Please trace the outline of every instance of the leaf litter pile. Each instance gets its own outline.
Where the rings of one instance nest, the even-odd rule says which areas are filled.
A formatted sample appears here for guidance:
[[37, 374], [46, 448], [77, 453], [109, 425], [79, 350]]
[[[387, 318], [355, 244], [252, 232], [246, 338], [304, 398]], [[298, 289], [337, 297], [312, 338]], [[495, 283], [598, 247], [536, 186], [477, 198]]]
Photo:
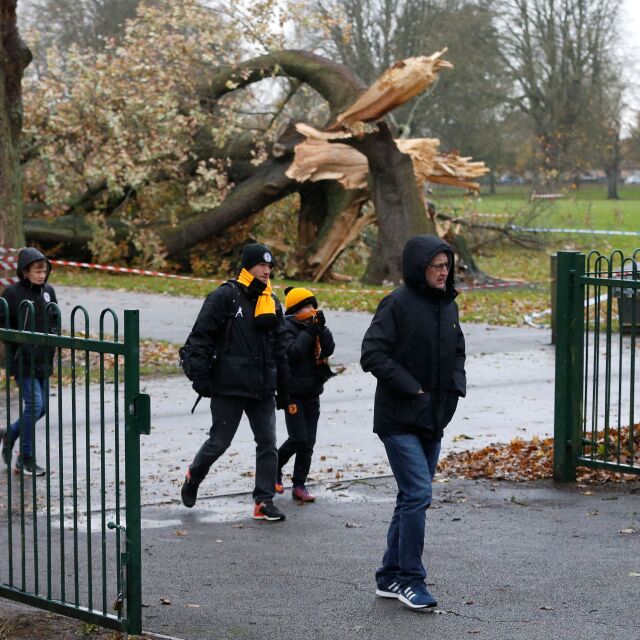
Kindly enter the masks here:
[[[542, 439], [535, 437], [528, 442], [517, 437], [507, 444], [493, 444], [481, 449], [450, 453], [438, 462], [438, 472], [442, 477], [457, 478], [508, 480], [517, 482], [553, 478], [553, 438]], [[621, 464], [633, 464], [640, 468], [640, 422], [633, 427], [633, 443], [630, 438], [630, 431], [627, 426], [619, 431], [611, 429], [605, 438], [605, 432], [598, 432], [596, 445], [585, 447], [584, 454], [597, 460], [617, 461], [619, 451]], [[640, 480], [640, 475], [615, 472], [609, 470], [578, 467], [576, 480], [581, 483], [601, 484], [608, 483], [622, 483]]]

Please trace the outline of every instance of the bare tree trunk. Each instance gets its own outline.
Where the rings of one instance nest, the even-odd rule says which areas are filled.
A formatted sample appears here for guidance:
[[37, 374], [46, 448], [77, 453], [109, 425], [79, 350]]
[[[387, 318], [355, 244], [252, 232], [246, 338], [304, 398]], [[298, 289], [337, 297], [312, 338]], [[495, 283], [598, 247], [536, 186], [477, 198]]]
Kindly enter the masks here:
[[612, 200], [619, 200], [618, 189], [618, 172], [615, 170], [606, 171], [607, 181], [607, 199]]
[[612, 138], [610, 142], [606, 147], [608, 151], [605, 155], [604, 161], [605, 169], [605, 173], [607, 177], [607, 199], [612, 200], [619, 200], [618, 189], [618, 183], [620, 172], [620, 166], [621, 156], [620, 143], [619, 126], [612, 133]]
[[16, 20], [16, 12], [17, 0], [0, 0], [0, 246], [21, 246], [24, 241], [22, 225], [23, 215], [19, 144], [22, 125], [22, 103], [21, 84], [24, 71], [32, 58], [31, 52], [19, 36]]

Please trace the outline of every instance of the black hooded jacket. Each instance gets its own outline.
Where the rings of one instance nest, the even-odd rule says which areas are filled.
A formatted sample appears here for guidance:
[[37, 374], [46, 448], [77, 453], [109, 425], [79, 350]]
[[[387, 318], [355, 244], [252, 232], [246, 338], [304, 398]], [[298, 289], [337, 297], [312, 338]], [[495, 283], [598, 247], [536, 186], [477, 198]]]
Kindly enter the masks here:
[[[291, 376], [289, 390], [291, 396], [305, 398], [317, 397], [323, 393], [325, 380], [319, 376], [320, 372], [315, 360], [315, 351], [316, 341], [306, 329], [308, 325], [304, 322], [298, 320], [292, 315], [285, 315], [285, 341]], [[327, 358], [333, 354], [335, 347], [334, 339], [329, 329], [325, 327], [319, 334], [321, 352], [319, 357]]]
[[[274, 296], [276, 310], [276, 320], [271, 328], [259, 328], [254, 317], [258, 296], [236, 280], [230, 280], [208, 295], [196, 320], [188, 340], [194, 352], [194, 368], [201, 370], [200, 377], [211, 379], [212, 392], [216, 395], [233, 396], [260, 399], [275, 395], [276, 391], [284, 394], [288, 391], [289, 373], [285, 350], [283, 313], [279, 302]], [[215, 362], [211, 361], [215, 353]]]
[[[28, 331], [56, 333], [58, 309], [50, 303], [57, 303], [56, 295], [52, 286], [47, 283], [51, 270], [51, 264], [41, 252], [31, 246], [19, 251], [17, 271], [19, 282], [5, 289], [1, 297], [6, 300], [9, 312], [9, 328]], [[20, 347], [14, 343], [6, 343], [10, 350], [10, 375], [19, 375], [21, 361], [22, 365], [22, 375], [26, 377], [31, 376], [31, 364], [33, 359], [35, 377], [42, 378], [52, 374], [52, 370], [54, 349], [43, 345], [24, 345]], [[47, 266], [47, 275], [44, 285], [36, 285], [24, 276], [24, 271], [30, 264], [45, 259]], [[0, 326], [6, 327], [5, 306], [0, 301]], [[31, 301], [36, 316], [32, 319], [28, 304], [21, 305], [25, 301]]]
[[[370, 371], [377, 379], [374, 412], [374, 432], [382, 436], [392, 434], [415, 433], [429, 439], [438, 439], [454, 414], [459, 396], [466, 396], [465, 353], [464, 337], [460, 327], [454, 282], [454, 256], [448, 244], [435, 236], [425, 235], [415, 237], [408, 241], [403, 252], [403, 276], [405, 284], [381, 300], [362, 344], [361, 365], [365, 371]], [[444, 291], [428, 287], [425, 277], [425, 268], [438, 253], [446, 253], [449, 257], [450, 268]]]

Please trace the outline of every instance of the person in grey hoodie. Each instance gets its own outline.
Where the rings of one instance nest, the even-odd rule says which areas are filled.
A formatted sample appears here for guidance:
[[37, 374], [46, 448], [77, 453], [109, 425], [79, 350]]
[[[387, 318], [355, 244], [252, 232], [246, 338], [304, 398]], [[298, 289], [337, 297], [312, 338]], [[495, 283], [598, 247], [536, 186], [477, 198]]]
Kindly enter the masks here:
[[[47, 412], [49, 379], [53, 369], [53, 348], [41, 345], [6, 343], [9, 350], [9, 370], [7, 374], [14, 377], [19, 388], [23, 405], [21, 416], [6, 428], [0, 426], [0, 438], [2, 442], [2, 457], [5, 464], [10, 465], [14, 445], [20, 439], [20, 452], [16, 460], [14, 471], [28, 475], [44, 475], [45, 471], [36, 462], [33, 452], [33, 440], [36, 422]], [[18, 282], [6, 288], [0, 297], [0, 326], [6, 326], [8, 321], [9, 328], [42, 333], [55, 331], [59, 312], [55, 291], [48, 281], [51, 270], [51, 263], [40, 251], [32, 247], [26, 247], [19, 252], [17, 270]], [[34, 314], [31, 318], [31, 307], [26, 302], [32, 302]]]

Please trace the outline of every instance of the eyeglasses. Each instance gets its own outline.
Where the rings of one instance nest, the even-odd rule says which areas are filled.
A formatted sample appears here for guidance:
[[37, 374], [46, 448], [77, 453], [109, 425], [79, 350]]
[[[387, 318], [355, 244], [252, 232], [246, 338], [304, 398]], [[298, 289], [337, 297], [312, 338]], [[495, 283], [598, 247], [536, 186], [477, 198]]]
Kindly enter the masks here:
[[449, 271], [450, 266], [448, 262], [441, 262], [443, 263], [432, 264], [426, 265], [430, 268], [432, 268], [439, 272], [444, 272]]

